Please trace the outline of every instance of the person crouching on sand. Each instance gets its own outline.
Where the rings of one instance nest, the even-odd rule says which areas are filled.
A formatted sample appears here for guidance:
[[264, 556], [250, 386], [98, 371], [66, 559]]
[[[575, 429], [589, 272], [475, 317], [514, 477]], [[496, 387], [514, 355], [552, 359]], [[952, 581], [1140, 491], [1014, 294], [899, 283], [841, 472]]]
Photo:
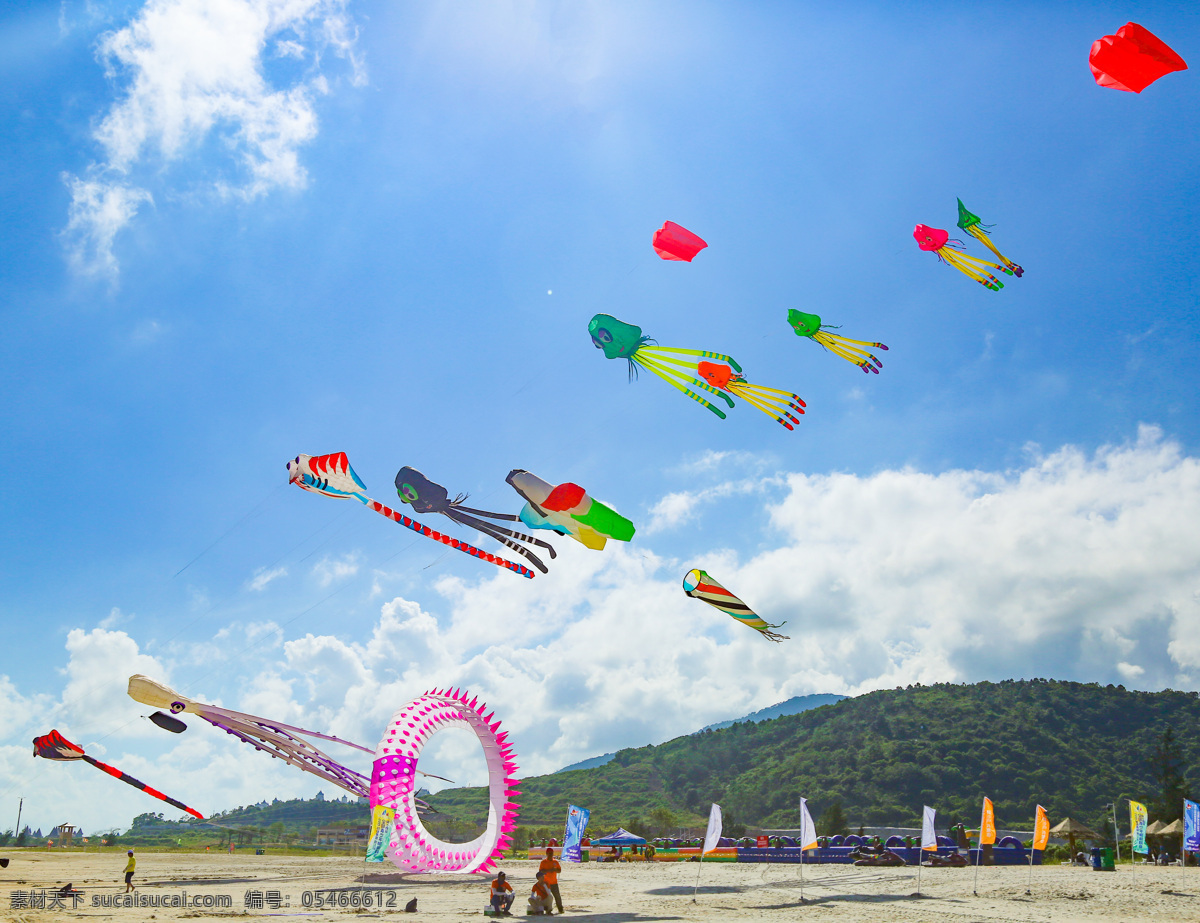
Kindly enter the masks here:
[[553, 911], [552, 895], [545, 881], [546, 873], [539, 870], [536, 875], [537, 880], [533, 886], [528, 901], [527, 914], [532, 915], [552, 915]]
[[493, 909], [499, 913], [508, 914], [515, 897], [512, 887], [507, 881], [505, 872], [501, 871], [491, 883], [490, 894], [490, 902]]
[[135, 886], [132, 885], [132, 878], [134, 874], [136, 863], [133, 850], [131, 849], [127, 852], [128, 860], [124, 872], [124, 878], [126, 885], [126, 894], [135, 889]]

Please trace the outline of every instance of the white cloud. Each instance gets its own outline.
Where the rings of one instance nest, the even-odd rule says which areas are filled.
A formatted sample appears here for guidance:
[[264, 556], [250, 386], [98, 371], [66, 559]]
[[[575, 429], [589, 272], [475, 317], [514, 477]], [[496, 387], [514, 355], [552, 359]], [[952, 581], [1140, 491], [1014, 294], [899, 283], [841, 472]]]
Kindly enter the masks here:
[[98, 623], [98, 627], [102, 629], [110, 629], [132, 620], [133, 616], [129, 614], [122, 613], [118, 607], [112, 607], [108, 616], [107, 616]]
[[702, 505], [733, 496], [751, 494], [775, 485], [774, 479], [749, 479], [738, 481], [726, 481], [713, 486], [693, 491], [670, 492], [650, 508], [651, 519], [643, 530], [645, 534], [653, 534], [671, 529], [694, 519]]
[[[136, 721], [136, 712], [131, 712], [126, 691], [128, 676], [141, 672], [164, 680], [170, 677], [166, 667], [156, 658], [140, 653], [138, 645], [126, 632], [97, 628], [89, 632], [75, 628], [67, 634], [66, 649], [70, 657], [64, 672], [67, 681], [54, 717], [68, 728], [88, 729], [94, 734], [99, 727], [105, 735]], [[82, 739], [76, 742], [87, 745]]]
[[357, 574], [359, 569], [358, 556], [355, 552], [335, 559], [328, 556], [323, 557], [313, 566], [312, 571], [320, 586], [326, 587], [334, 582]]
[[[153, 200], [149, 192], [127, 182], [133, 172], [145, 173], [146, 183], [161, 182], [162, 169], [195, 153], [209, 136], [216, 135], [233, 163], [216, 168], [215, 191], [249, 200], [278, 188], [295, 189], [305, 186], [306, 176], [298, 151], [317, 134], [317, 116], [312, 97], [328, 92], [328, 81], [320, 71], [320, 49], [329, 48], [352, 63], [355, 84], [365, 79], [361, 63], [354, 55], [355, 34], [344, 13], [344, 0], [149, 0], [127, 27], [102, 35], [98, 53], [111, 80], [122, 83], [122, 93], [96, 127], [94, 136], [105, 156], [88, 168], [86, 178], [66, 177], [73, 196], [65, 236], [72, 263], [83, 271], [115, 276], [118, 265], [112, 249], [116, 234], [133, 220], [141, 203]], [[279, 55], [306, 65], [288, 86], [274, 87], [264, 72], [264, 50], [269, 46]]]
[[1127, 680], [1135, 681], [1144, 675], [1145, 671], [1142, 667], [1124, 662], [1120, 662], [1116, 664], [1118, 672]]
[[712, 473], [718, 471], [727, 472], [732, 468], [761, 471], [766, 463], [766, 458], [759, 454], [738, 450], [707, 450], [696, 457], [684, 462], [675, 469], [679, 473], [693, 475]]
[[71, 192], [68, 220], [63, 236], [73, 268], [80, 273], [116, 277], [118, 265], [112, 250], [115, 235], [136, 216], [141, 204], [154, 201], [149, 192], [122, 183], [80, 178], [64, 173], [63, 178]]
[[282, 40], [275, 43], [275, 56], [282, 57], [300, 59], [304, 59], [306, 52], [304, 46], [296, 42], [289, 40]]
[[[1020, 469], [1002, 472], [890, 470], [866, 476], [789, 474], [780, 498], [775, 475], [757, 481], [771, 528], [752, 557], [714, 549], [681, 562], [657, 556], [641, 540], [597, 553], [564, 541], [552, 572], [528, 582], [483, 564], [471, 580], [442, 576], [422, 604], [399, 596], [384, 604], [366, 636], [340, 625], [285, 640], [272, 622], [236, 629], [273, 642], [234, 651], [232, 628], [216, 643], [223, 659], [186, 687], [187, 693], [373, 746], [392, 711], [430, 687], [462, 686], [485, 699], [511, 732], [524, 774], [538, 774], [608, 749], [657, 742], [806, 692], [862, 692], [907, 683], [1033, 677], [1131, 683], [1138, 688], [1194, 688], [1200, 678], [1200, 645], [1193, 639], [1200, 616], [1200, 462], [1148, 427], [1135, 442], [1087, 453], [1071, 447], [1032, 456]], [[68, 635], [68, 684], [57, 704], [33, 699], [0, 680], [0, 723], [9, 711], [69, 717], [103, 742], [138, 777], [209, 809], [330, 787], [281, 766], [203, 725], [171, 740], [133, 719], [140, 710], [124, 696], [124, 678], [136, 670], [164, 679], [165, 666], [144, 655], [126, 633], [97, 629]], [[678, 582], [688, 566], [703, 566], [771, 621], [786, 621], [791, 640], [776, 645], [682, 592]], [[86, 807], [83, 824], [124, 823], [148, 803], [116, 793], [110, 779], [75, 776], [66, 792]], [[471, 747], [460, 740], [439, 744], [440, 773], [465, 784], [483, 781]], [[10, 730], [0, 751], [0, 792], [28, 769], [28, 750]], [[44, 811], [61, 802], [62, 791], [46, 789]]]
[[145, 319], [136, 325], [130, 337], [131, 341], [136, 345], [143, 346], [148, 345], [158, 340], [167, 329], [162, 323], [153, 319]]
[[254, 576], [248, 584], [248, 588], [253, 591], [261, 591], [267, 587], [271, 582], [288, 574], [288, 569], [285, 565], [271, 569], [261, 568], [256, 571]]

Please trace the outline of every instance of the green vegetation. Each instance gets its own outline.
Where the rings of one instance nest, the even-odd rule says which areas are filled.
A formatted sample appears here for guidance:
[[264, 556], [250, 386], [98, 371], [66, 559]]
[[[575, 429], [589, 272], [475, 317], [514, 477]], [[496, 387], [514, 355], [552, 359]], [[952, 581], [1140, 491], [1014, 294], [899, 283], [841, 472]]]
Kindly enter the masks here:
[[[106, 844], [143, 847], [226, 849], [231, 842], [236, 847], [270, 847], [273, 852], [310, 852], [317, 854], [351, 851], [362, 846], [317, 844], [317, 828], [370, 827], [370, 816], [367, 802], [348, 798], [328, 801], [319, 795], [313, 799], [299, 799], [239, 807], [211, 815], [205, 823], [185, 817], [175, 820], [167, 819], [163, 813], [150, 812], [136, 816], [127, 832], [119, 834], [114, 831], [100, 835]], [[425, 827], [436, 836], [449, 842], [466, 842], [482, 833], [483, 826], [474, 820], [454, 816], [436, 815], [425, 819]]]
[[[994, 799], [999, 826], [1031, 828], [1035, 803], [1044, 805], [1055, 822], [1069, 815], [1101, 830], [1107, 804], [1123, 794], [1160, 807], [1165, 786], [1172, 802], [1200, 786], [1200, 778], [1185, 778], [1183, 767], [1200, 765], [1200, 695], [1176, 691], [1134, 692], [1118, 686], [1035, 680], [965, 685], [941, 684], [879, 691], [790, 716], [686, 736], [659, 745], [621, 751], [605, 766], [525, 779], [520, 796], [522, 824], [561, 832], [568, 802], [592, 809], [591, 831], [608, 831], [619, 825], [644, 835], [657, 831], [650, 817], [671, 815], [679, 827], [703, 826], [710, 801], [723, 804], [727, 826], [798, 827], [798, 798], [804, 795], [817, 819], [837, 802], [848, 824], [919, 826], [922, 804], [934, 805], [942, 818], [976, 824], [984, 794]], [[432, 797], [437, 807], [450, 815], [479, 816], [486, 810], [484, 789], [447, 789]]]

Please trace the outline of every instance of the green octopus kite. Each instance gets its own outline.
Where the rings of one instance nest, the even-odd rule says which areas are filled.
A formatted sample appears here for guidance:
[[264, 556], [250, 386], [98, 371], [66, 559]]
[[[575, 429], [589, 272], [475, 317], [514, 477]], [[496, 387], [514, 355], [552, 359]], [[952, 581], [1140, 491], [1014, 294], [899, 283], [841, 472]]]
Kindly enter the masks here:
[[989, 233], [984, 229], [992, 225], [982, 225], [980, 217], [970, 212], [962, 203], [961, 199], [957, 199], [959, 217], [956, 225], [981, 242], [1001, 260], [1003, 270], [1019, 277], [1023, 276], [1023, 268], [1002, 254], [992, 242]]
[[623, 358], [628, 361], [631, 380], [639, 367], [649, 370], [724, 420], [727, 414], [692, 388], [714, 395], [724, 400], [731, 409], [735, 405], [730, 394], [737, 395], [770, 416], [790, 431], [800, 421], [791, 413], [804, 414], [805, 402], [795, 394], [748, 383], [736, 361], [727, 355], [706, 351], [655, 346], [649, 337], [643, 335], [640, 327], [623, 322], [607, 314], [597, 314], [591, 319], [588, 329], [593, 343], [608, 359]]
[[805, 313], [794, 309], [788, 309], [787, 321], [797, 335], [810, 338], [831, 352], [853, 363], [866, 372], [878, 373], [878, 368], [882, 367], [881, 361], [874, 355], [859, 347], [877, 348], [887, 351], [888, 347], [882, 343], [853, 340], [837, 334], [829, 333], [830, 325], [822, 325], [819, 315]]

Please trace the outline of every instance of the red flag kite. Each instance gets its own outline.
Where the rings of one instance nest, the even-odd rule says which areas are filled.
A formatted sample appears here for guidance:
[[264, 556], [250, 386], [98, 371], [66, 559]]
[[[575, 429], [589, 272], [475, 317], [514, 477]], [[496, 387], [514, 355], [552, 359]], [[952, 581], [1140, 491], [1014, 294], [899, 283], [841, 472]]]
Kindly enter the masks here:
[[1115, 35], [1107, 35], [1093, 43], [1089, 58], [1089, 65], [1097, 83], [1101, 86], [1124, 91], [1139, 93], [1147, 86], [1168, 73], [1187, 69], [1187, 64], [1176, 52], [1155, 35], [1140, 25], [1130, 22], [1121, 27]]
[[674, 222], [667, 221], [654, 233], [652, 244], [655, 251], [663, 260], [682, 261], [690, 262], [699, 251], [707, 247], [707, 243], [703, 239]]

